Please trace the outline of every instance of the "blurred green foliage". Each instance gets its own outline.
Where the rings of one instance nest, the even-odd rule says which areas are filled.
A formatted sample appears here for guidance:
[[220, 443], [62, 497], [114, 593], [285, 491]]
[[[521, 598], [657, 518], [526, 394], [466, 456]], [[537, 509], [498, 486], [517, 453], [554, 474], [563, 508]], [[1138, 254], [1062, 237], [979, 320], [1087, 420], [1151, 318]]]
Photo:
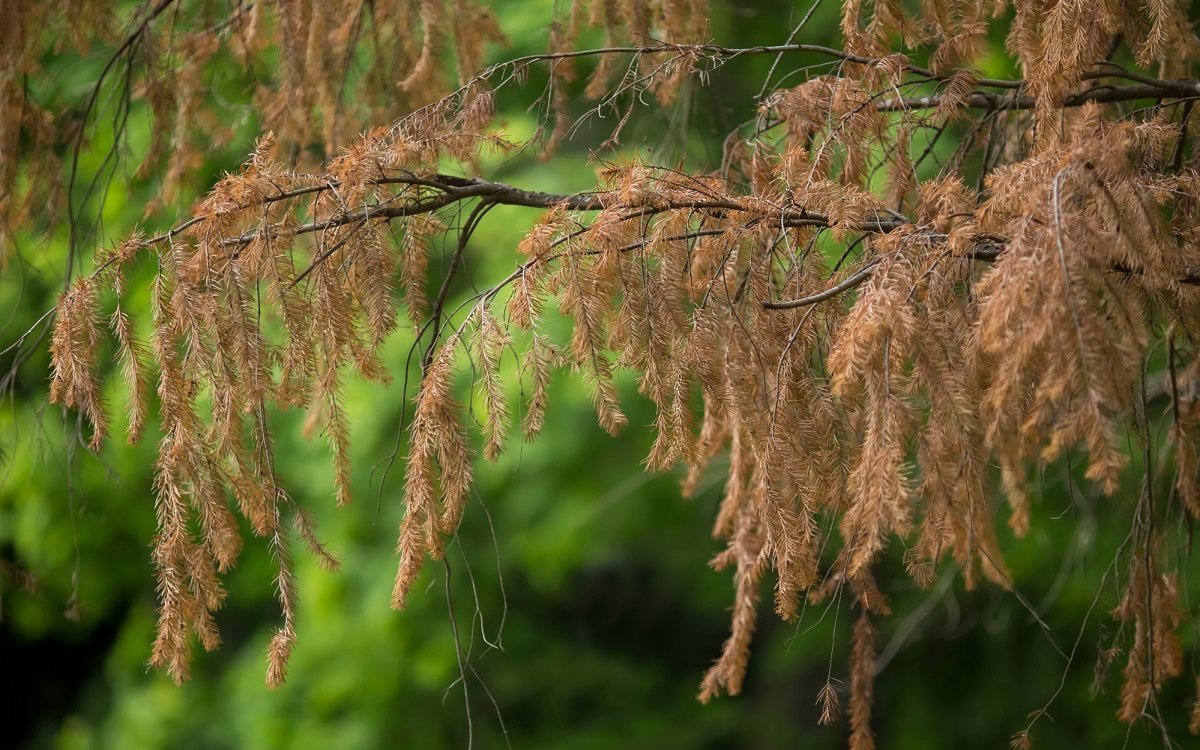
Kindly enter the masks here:
[[[340, 573], [325, 572], [298, 553], [299, 640], [284, 688], [269, 692], [263, 685], [266, 644], [279, 620], [266, 544], [253, 538], [227, 582], [231, 597], [218, 618], [224, 642], [215, 653], [196, 655], [193, 680], [180, 687], [146, 666], [157, 607], [148, 548], [154, 533], [151, 475], [156, 435], [130, 448], [117, 435], [95, 456], [71, 439], [78, 417], [47, 406], [47, 354], [42, 346], [17, 370], [0, 417], [0, 560], [14, 569], [1, 579], [6, 732], [16, 746], [32, 748], [329, 748], [418, 747], [611, 748], [840, 747], [846, 726], [817, 727], [816, 694], [828, 677], [843, 681], [851, 611], [840, 599], [807, 609], [798, 623], [781, 623], [765, 607], [744, 694], [702, 706], [694, 699], [700, 677], [726, 635], [731, 576], [705, 567], [719, 546], [708, 534], [723, 478], [717, 465], [699, 498], [680, 500], [677, 476], [642, 473], [654, 416], [627, 376], [621, 386], [631, 426], [616, 440], [599, 430], [579, 380], [555, 379], [543, 438], [530, 445], [515, 444], [498, 464], [479, 464], [476, 495], [444, 565], [430, 564], [404, 612], [389, 610], [396, 530], [402, 516], [403, 443], [397, 435], [407, 406], [402, 376], [390, 388], [354, 382], [347, 393], [357, 474], [354, 505], [336, 510], [326, 444], [299, 438], [301, 415], [277, 414], [278, 470], [344, 563]], [[880, 582], [898, 613], [882, 624], [874, 725], [884, 748], [1000, 747], [1061, 688], [1050, 714], [1032, 734], [1038, 747], [1157, 745], [1157, 731], [1114, 721], [1119, 664], [1091, 696], [1091, 668], [1115, 598], [1110, 563], [1133, 499], [1068, 495], [1068, 465], [1047, 468], [1030, 537], [1003, 544], [1021, 594], [965, 590], [951, 567], [930, 592], [916, 591], [893, 559]], [[665, 113], [678, 137], [666, 144], [653, 111], [626, 134], [627, 149], [662, 156], [684, 144], [690, 166], [715, 166], [723, 133], [747, 115], [771, 61], [758, 58], [725, 65], [686, 108], [688, 119]], [[67, 238], [58, 232], [29, 235], [0, 281], [0, 340], [5, 346], [36, 324], [61, 288]], [[593, 179], [587, 152], [604, 138], [612, 122], [596, 120], [550, 163], [526, 157], [489, 164], [495, 178], [543, 190], [580, 189]], [[710, 37], [732, 46], [780, 42], [808, 6], [746, 1], [714, 4]], [[472, 239], [457, 293], [512, 269], [517, 241], [536, 213], [502, 206]], [[84, 207], [111, 240], [138, 224], [156, 180], [133, 180], [122, 167], [104, 200]], [[514, 45], [502, 57], [543, 50], [550, 1], [505, 2], [501, 17]], [[257, 128], [246, 117], [235, 142], [213, 154], [178, 210], [250, 150]], [[89, 57], [55, 59], [63, 98], [82, 97], [110, 51], [97, 49]], [[540, 92], [536, 71], [528, 87], [500, 97], [500, 122], [515, 135], [529, 135], [536, 125], [527, 107]], [[820, 5], [802, 38], [827, 43], [837, 34], [837, 4]], [[113, 131], [102, 121], [97, 142], [79, 163], [83, 184], [95, 176]], [[413, 339], [407, 328], [391, 340], [385, 358], [401, 374]], [[149, 136], [144, 112], [133, 112], [127, 139], [134, 154]], [[237, 102], [244, 90], [235, 79], [214, 80], [213, 100]], [[1008, 73], [1001, 39], [983, 60], [989, 74]], [[1182, 706], [1191, 698], [1181, 680], [1160, 697], [1167, 706]], [[151, 267], [128, 284], [144, 312]], [[107, 393], [118, 431], [126, 398], [115, 384]], [[17, 569], [36, 576], [36, 589], [23, 589]], [[433, 278], [447, 258], [444, 251], [430, 263]], [[12, 366], [12, 351], [0, 357], [4, 372]], [[150, 229], [174, 223], [164, 214]], [[798, 57], [787, 64], [824, 64]], [[397, 463], [383, 471], [398, 444]]]

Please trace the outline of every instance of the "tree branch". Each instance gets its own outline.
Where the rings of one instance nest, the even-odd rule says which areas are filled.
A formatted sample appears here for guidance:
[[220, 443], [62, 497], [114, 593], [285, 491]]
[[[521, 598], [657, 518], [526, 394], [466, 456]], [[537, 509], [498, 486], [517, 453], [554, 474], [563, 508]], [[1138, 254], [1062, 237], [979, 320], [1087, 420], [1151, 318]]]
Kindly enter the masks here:
[[[1200, 82], [1189, 80], [1155, 80], [1151, 83], [1139, 83], [1122, 86], [1102, 86], [1075, 93], [1064, 98], [1061, 107], [1077, 107], [1089, 103], [1112, 103], [1151, 99], [1156, 100], [1167, 98], [1189, 99], [1200, 97]], [[1004, 94], [976, 91], [968, 95], [962, 106], [966, 108], [993, 110], [1027, 110], [1037, 107], [1037, 98], [1029, 95], [1018, 95], [1015, 91]], [[944, 99], [942, 93], [923, 96], [885, 99], [876, 102], [875, 106], [878, 111], [907, 111], [938, 108]]]
[[[294, 229], [296, 235], [321, 231], [349, 224], [406, 217], [435, 211], [462, 200], [482, 197], [485, 205], [507, 205], [547, 209], [560, 206], [577, 211], [598, 211], [617, 206], [603, 192], [555, 193], [527, 190], [509, 184], [443, 174], [424, 176], [405, 174], [378, 178], [373, 185], [395, 184], [428, 187], [442, 191], [440, 195], [401, 205], [378, 204], [340, 213], [325, 220], [310, 222]], [[775, 310], [795, 309], [823, 302], [855, 288], [870, 278], [877, 264], [873, 261], [834, 286], [812, 295], [790, 300], [768, 300], [761, 303], [764, 308]], [[708, 210], [716, 213], [745, 212], [760, 218], [763, 212], [734, 200], [667, 201], [639, 208], [631, 207], [631, 217], [652, 215], [672, 210]], [[771, 218], [784, 228], [806, 227], [831, 228], [834, 222], [822, 214], [780, 205], [778, 215]], [[900, 214], [860, 221], [846, 228], [856, 232], [887, 233], [913, 223]], [[969, 256], [974, 260], [993, 262], [1003, 252], [1004, 238], [980, 235], [980, 245]], [[335, 179], [285, 192], [262, 199], [266, 203], [337, 188], [339, 184]], [[149, 246], [166, 241], [204, 221], [207, 217], [196, 217], [167, 232], [148, 239], [142, 245]], [[276, 224], [222, 240], [224, 246], [245, 246], [266, 232], [278, 229]], [[1177, 279], [1181, 285], [1200, 285], [1200, 267], [1190, 267]], [[296, 279], [297, 284], [333, 250], [318, 255]], [[1133, 268], [1113, 267], [1113, 272], [1138, 273]], [[520, 275], [523, 265], [500, 286]], [[462, 250], [461, 242], [455, 260]], [[106, 264], [97, 269], [98, 274]]]

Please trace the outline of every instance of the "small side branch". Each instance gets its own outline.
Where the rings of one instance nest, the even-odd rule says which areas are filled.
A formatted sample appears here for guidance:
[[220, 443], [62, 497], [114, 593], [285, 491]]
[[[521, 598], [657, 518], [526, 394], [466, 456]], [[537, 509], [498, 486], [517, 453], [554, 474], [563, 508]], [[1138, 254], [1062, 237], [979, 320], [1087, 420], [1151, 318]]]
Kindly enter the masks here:
[[878, 260], [872, 260], [871, 262], [838, 284], [823, 291], [806, 297], [791, 300], [771, 301], [766, 301], [761, 304], [764, 308], [777, 310], [798, 308], [813, 305], [825, 301], [857, 287], [870, 278], [878, 264]]

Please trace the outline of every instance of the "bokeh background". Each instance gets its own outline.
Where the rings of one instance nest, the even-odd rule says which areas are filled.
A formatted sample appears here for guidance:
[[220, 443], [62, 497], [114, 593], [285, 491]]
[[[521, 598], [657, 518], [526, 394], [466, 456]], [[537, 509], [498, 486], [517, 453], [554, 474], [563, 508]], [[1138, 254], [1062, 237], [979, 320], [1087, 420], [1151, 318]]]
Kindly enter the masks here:
[[[336, 509], [326, 442], [300, 438], [301, 414], [275, 415], [279, 473], [343, 562], [340, 573], [325, 572], [298, 550], [299, 638], [285, 687], [264, 688], [265, 648], [279, 617], [266, 545], [250, 537], [218, 618], [224, 643], [214, 654], [197, 651], [192, 681], [180, 686], [146, 666], [157, 607], [149, 545], [155, 529], [151, 477], [156, 435], [131, 448], [115, 438], [96, 456], [71, 441], [78, 419], [47, 404], [48, 357], [44, 347], [12, 373], [0, 412], [0, 582], [1, 746], [19, 748], [461, 748], [832, 748], [846, 745], [846, 725], [818, 726], [817, 692], [829, 677], [847, 684], [845, 659], [853, 613], [841, 599], [806, 608], [799, 623], [781, 623], [765, 606], [744, 693], [701, 706], [696, 699], [699, 680], [727, 634], [732, 576], [706, 567], [720, 546], [709, 534], [724, 476], [719, 460], [695, 500], [680, 499], [678, 474], [647, 475], [640, 466], [652, 442], [652, 411], [626, 372], [620, 382], [630, 425], [617, 440], [598, 429], [582, 383], [557, 376], [541, 440], [511, 447], [499, 464], [478, 463], [476, 495], [443, 564], [430, 564], [404, 612], [389, 609], [397, 528], [402, 516], [403, 441], [396, 464], [385, 473], [406, 405], [403, 376], [389, 387], [354, 382], [347, 392], [356, 473], [354, 505]], [[884, 563], [880, 580], [897, 613], [881, 623], [874, 726], [885, 748], [1003, 747], [1034, 711], [1055, 700], [1032, 734], [1037, 747], [1158, 747], [1162, 738], [1152, 727], [1120, 725], [1114, 718], [1121, 669], [1093, 670], [1110, 628], [1116, 590], [1105, 574], [1125, 534], [1132, 497], [1099, 499], [1068, 461], [1042, 469], [1032, 532], [1021, 541], [1000, 530], [1019, 593], [965, 589], [951, 566], [927, 592], [913, 589], [896, 558]], [[752, 114], [771, 59], [760, 57], [729, 62], [673, 111], [642, 110], [607, 160], [631, 153], [700, 170], [718, 167], [724, 134]], [[122, 165], [104, 199], [83, 206], [110, 242], [140, 224], [154, 231], [174, 224], [197, 194], [245, 158], [259, 132], [243, 76], [214, 74], [209, 106], [237, 127], [238, 138], [214, 152], [174, 206], [144, 218], [159, 178], [135, 178], [136, 164]], [[54, 304], [67, 258], [65, 233], [58, 229], [21, 235], [18, 257], [0, 272], [0, 343], [6, 348]], [[584, 190], [594, 179], [593, 154], [614, 123], [594, 118], [549, 162], [527, 154], [484, 164], [490, 177], [542, 190]], [[709, 38], [731, 46], [782, 43], [810, 5], [739, 0], [713, 3]], [[472, 238], [455, 295], [512, 270], [517, 241], [537, 212], [500, 206]], [[492, 60], [545, 50], [552, 2], [509, 0], [496, 6], [512, 47], [492, 50]], [[86, 54], [49, 53], [55, 89], [33, 93], [78, 108], [112, 50], [99, 47]], [[499, 121], [515, 138], [533, 134], [544, 74], [531, 69], [529, 84], [498, 97]], [[825, 0], [797, 39], [836, 46], [839, 4]], [[775, 73], [776, 86], [829, 70], [826, 59], [791, 55]], [[98, 173], [113, 123], [100, 119], [98, 140], [80, 161], [81, 184]], [[1160, 696], [1168, 715], [1184, 717], [1192, 699], [1184, 678]], [[979, 65], [988, 76], [1012, 75], [999, 34]], [[402, 375], [413, 336], [404, 327], [389, 344], [386, 360]], [[151, 124], [136, 107], [127, 121], [130, 153], [145, 147]], [[145, 311], [153, 268], [145, 267], [127, 286]], [[127, 398], [115, 382], [107, 394], [118, 424]], [[430, 278], [437, 278], [451, 246], [434, 253]], [[0, 355], [0, 371], [14, 366], [10, 351]]]

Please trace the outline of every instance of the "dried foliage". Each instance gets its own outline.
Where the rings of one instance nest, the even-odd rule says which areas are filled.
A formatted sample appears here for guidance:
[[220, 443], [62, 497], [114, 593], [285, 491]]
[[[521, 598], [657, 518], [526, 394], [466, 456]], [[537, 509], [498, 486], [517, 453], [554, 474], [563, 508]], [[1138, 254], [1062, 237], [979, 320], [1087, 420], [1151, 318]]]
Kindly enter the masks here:
[[[875, 578], [889, 549], [902, 549], [909, 577], [926, 587], [950, 557], [968, 585], [1012, 586], [1001, 551], [998, 496], [1016, 536], [1031, 528], [1029, 470], [1074, 451], [1086, 458], [1086, 479], [1105, 495], [1139, 497], [1116, 617], [1126, 660], [1120, 719], [1155, 715], [1157, 688], [1182, 672], [1179, 531], [1200, 513], [1200, 358], [1200, 152], [1193, 148], [1196, 40], [1184, 2], [1014, 2], [1007, 45], [1025, 78], [990, 80], [973, 68], [980, 45], [1009, 4], [927, 2], [918, 15], [894, 1], [843, 3], [844, 49], [798, 44], [738, 50], [705, 43], [704, 4], [689, 0], [576, 2], [550, 29], [550, 52], [480, 70], [486, 43], [501, 38], [492, 16], [465, 2], [421, 1], [354, 5], [336, 17], [319, 2], [243, 5], [211, 32], [170, 40], [146, 9], [137, 49], [157, 51], [164, 77], [146, 80], [144, 95], [161, 123], [174, 123], [165, 192], [198, 155], [188, 133], [201, 113], [187, 66], [223, 44], [246, 61], [270, 44], [282, 57], [279, 87], [257, 93], [266, 136], [243, 169], [222, 179], [180, 227], [127, 240], [62, 295], [54, 328], [52, 400], [83, 411], [97, 447], [108, 431], [97, 366], [106, 315], [102, 301], [130, 263], [157, 262], [150, 343], [138, 341], [124, 305], [106, 317], [135, 403], [130, 440], [141, 432], [150, 385], [156, 384], [163, 435], [156, 472], [160, 622], [152, 662], [185, 679], [192, 634], [208, 649], [219, 643], [211, 615], [224, 600], [219, 575], [233, 565], [242, 546], [229, 498], [276, 553], [285, 623], [271, 647], [268, 682], [280, 682], [292, 643], [295, 601], [282, 516], [332, 566], [273, 470], [270, 412], [302, 408], [331, 445], [338, 503], [350, 501], [349, 432], [341, 395], [346, 378], [389, 379], [380, 351], [403, 309], [425, 352], [409, 444], [393, 606], [401, 608], [426, 559], [440, 557], [466, 506], [473, 460], [456, 375], [470, 370], [484, 405], [482, 453], [495, 461], [514, 427], [500, 364], [504, 350], [521, 351], [523, 436], [540, 431], [551, 368], [570, 368], [588, 381], [599, 424], [614, 435], [626, 426], [614, 377], [628, 369], [658, 411], [648, 469], [686, 468], [685, 493], [695, 489], [714, 455], [730, 457], [714, 535], [728, 544], [712, 565], [734, 570], [733, 632], [701, 685], [701, 700], [742, 689], [765, 578], [781, 618], [844, 589], [860, 611], [850, 649], [848, 716], [852, 748], [870, 748], [876, 626], [889, 610]], [[596, 61], [583, 93], [619, 114], [613, 144], [647, 91], [665, 106], [731, 58], [754, 54], [823, 56], [837, 65], [763, 96], [754, 120], [729, 135], [721, 168], [706, 173], [629, 160], [599, 163], [593, 189], [556, 195], [448, 173], [498, 149], [556, 147], [573, 129], [568, 93], [581, 60]], [[543, 209], [512, 273], [452, 310], [447, 296], [469, 238], [496, 204]], [[549, 69], [545, 131], [516, 145], [491, 129], [493, 97], [537, 64]], [[453, 229], [447, 208], [469, 206], [446, 277], [429, 287], [429, 243]], [[5, 99], [30, 61], [25, 17], [1, 27], [19, 42], [3, 61]], [[338, 83], [346, 62], [369, 37], [373, 46], [354, 98]], [[0, 123], [0, 164], [12, 164], [13, 134], [41, 116], [32, 110]], [[325, 167], [308, 172], [280, 157], [311, 142], [324, 144]], [[384, 121], [403, 115], [341, 149], [341, 122]], [[1, 174], [8, 225], [23, 221], [10, 166]], [[543, 322], [555, 306], [573, 323], [569, 341], [554, 342]], [[605, 49], [576, 50], [582, 29], [600, 27]], [[937, 162], [934, 144], [949, 132], [961, 145]], [[832, 683], [822, 691], [824, 721], [838, 713]], [[1153, 75], [1107, 61], [1122, 50]], [[458, 89], [438, 59], [454, 48]], [[1130, 460], [1129, 442], [1155, 458]], [[897, 49], [929, 55], [925, 68]]]

